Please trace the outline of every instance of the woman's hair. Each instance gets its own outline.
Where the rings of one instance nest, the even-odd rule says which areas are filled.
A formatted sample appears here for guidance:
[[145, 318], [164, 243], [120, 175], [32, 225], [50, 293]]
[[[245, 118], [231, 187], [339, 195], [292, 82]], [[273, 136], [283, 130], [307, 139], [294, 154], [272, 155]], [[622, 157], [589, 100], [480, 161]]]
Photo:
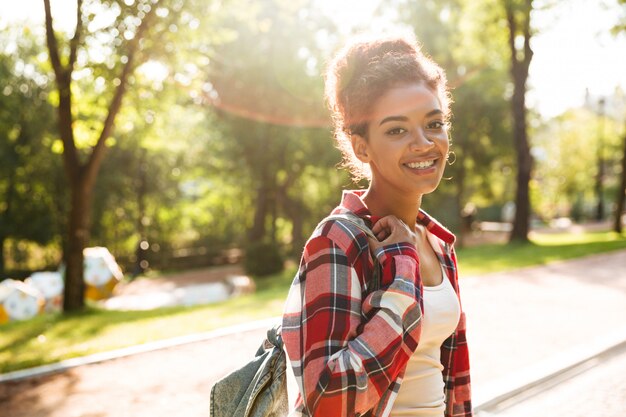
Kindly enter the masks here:
[[421, 52], [420, 47], [415, 40], [404, 37], [389, 37], [387, 38], [355, 38], [336, 54], [328, 66], [325, 78], [325, 95], [334, 121], [336, 146], [341, 151], [343, 158], [341, 166], [347, 169], [355, 182], [370, 177], [369, 169], [356, 158], [352, 148], [350, 136], [356, 134], [368, 139], [369, 114], [375, 102], [391, 88], [416, 83], [424, 83], [438, 98], [445, 116], [449, 117], [451, 100], [444, 71], [428, 57]]

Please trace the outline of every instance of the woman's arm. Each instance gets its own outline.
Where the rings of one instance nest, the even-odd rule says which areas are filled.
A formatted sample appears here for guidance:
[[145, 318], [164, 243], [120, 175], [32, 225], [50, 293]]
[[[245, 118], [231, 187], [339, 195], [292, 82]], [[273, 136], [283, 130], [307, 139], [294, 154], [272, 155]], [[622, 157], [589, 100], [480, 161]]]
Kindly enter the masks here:
[[[313, 416], [345, 416], [364, 413], [375, 406], [400, 373], [417, 345], [421, 328], [421, 298], [419, 278], [416, 274], [418, 259], [414, 245], [407, 243], [394, 243], [377, 248], [376, 255], [383, 269], [382, 287], [361, 300], [362, 284], [366, 279], [358, 276], [357, 270], [342, 248], [327, 236], [319, 236], [307, 242], [298, 274], [290, 291], [283, 320], [283, 339], [307, 410]], [[362, 312], [371, 318], [362, 324]]]

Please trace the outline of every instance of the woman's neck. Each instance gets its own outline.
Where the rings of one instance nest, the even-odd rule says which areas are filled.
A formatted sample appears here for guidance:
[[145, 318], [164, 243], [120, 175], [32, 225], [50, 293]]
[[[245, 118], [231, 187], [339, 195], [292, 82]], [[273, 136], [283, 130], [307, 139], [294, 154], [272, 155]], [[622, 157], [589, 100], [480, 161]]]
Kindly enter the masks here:
[[382, 192], [378, 189], [371, 186], [362, 197], [362, 199], [372, 215], [382, 217], [390, 215], [394, 215], [405, 223], [413, 231], [415, 231], [417, 215], [421, 205], [422, 195], [417, 196], [413, 195], [401, 195], [391, 192]]

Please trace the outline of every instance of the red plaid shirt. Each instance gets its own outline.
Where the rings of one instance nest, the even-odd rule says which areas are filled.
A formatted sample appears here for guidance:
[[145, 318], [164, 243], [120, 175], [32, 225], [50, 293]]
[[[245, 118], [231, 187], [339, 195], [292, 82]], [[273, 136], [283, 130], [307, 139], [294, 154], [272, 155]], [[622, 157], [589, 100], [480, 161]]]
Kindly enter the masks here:
[[[407, 362], [419, 343], [423, 305], [423, 289], [418, 266], [418, 255], [413, 245], [400, 243], [383, 247], [376, 253], [382, 272], [380, 290], [368, 291], [365, 285], [374, 265], [365, 233], [347, 222], [329, 220], [317, 228], [305, 246], [298, 272], [290, 289], [283, 316], [282, 336], [299, 388], [294, 415], [327, 417], [340, 416], [388, 416], [401, 385]], [[446, 407], [445, 417], [472, 417], [468, 350], [465, 337], [465, 315], [462, 311], [457, 329], [441, 346]], [[453, 249], [454, 235], [421, 210], [416, 220], [427, 228], [430, 241], [458, 296], [458, 283], [456, 257]], [[362, 191], [345, 191], [340, 206], [333, 210], [333, 214], [352, 212], [363, 219], [370, 227], [376, 221], [361, 200]]]

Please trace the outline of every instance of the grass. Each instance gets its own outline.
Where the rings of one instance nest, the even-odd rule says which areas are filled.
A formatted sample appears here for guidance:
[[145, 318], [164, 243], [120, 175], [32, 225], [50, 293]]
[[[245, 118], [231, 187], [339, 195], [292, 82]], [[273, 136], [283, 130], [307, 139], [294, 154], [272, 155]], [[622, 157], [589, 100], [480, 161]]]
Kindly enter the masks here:
[[458, 249], [457, 253], [461, 275], [479, 275], [499, 271], [511, 270], [531, 266], [546, 264], [550, 262], [569, 259], [626, 248], [626, 236], [611, 232], [569, 233], [531, 233], [531, 242], [527, 244], [511, 244], [507, 245], [497, 244], [482, 245], [475, 247]]
[[241, 296], [224, 302], [204, 306], [163, 308], [147, 311], [112, 311], [89, 307], [86, 311], [67, 315], [55, 314], [39, 316], [31, 320], [0, 325], [0, 373], [51, 363], [61, 360], [125, 347], [147, 342], [194, 333], [208, 331], [227, 326], [280, 315], [288, 289], [296, 269], [292, 267], [280, 274], [257, 280], [257, 291], [253, 294]]
[[[220, 303], [204, 306], [164, 308], [147, 311], [109, 311], [90, 307], [84, 312], [65, 315], [60, 314], [40, 316], [28, 321], [8, 323], [0, 326], [0, 373], [46, 364], [70, 358], [193, 333], [209, 331], [217, 328], [279, 315], [295, 270], [293, 266], [280, 274], [257, 280], [257, 293], [239, 297]], [[609, 232], [596, 232], [580, 234], [534, 234], [530, 244], [503, 245], [487, 245], [459, 250], [460, 268], [462, 275], [475, 275], [530, 266], [597, 253], [626, 248], [626, 237]]]

